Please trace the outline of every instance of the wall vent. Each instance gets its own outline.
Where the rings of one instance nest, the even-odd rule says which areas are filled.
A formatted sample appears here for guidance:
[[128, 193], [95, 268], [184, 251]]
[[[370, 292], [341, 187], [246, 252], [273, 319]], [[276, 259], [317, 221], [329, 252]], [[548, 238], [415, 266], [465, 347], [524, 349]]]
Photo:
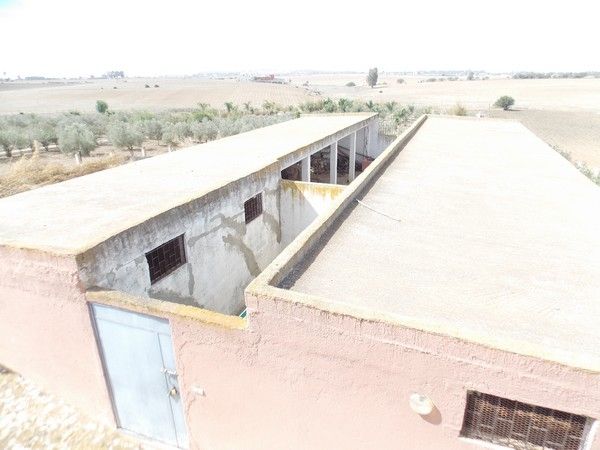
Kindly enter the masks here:
[[149, 268], [151, 284], [153, 284], [157, 281], [166, 276], [185, 263], [186, 259], [184, 247], [183, 234], [173, 239], [146, 253], [146, 257]]
[[261, 192], [253, 197], [247, 200], [244, 204], [245, 220], [246, 225], [261, 215], [263, 211], [262, 194]]
[[484, 441], [520, 450], [540, 450], [544, 449], [561, 450], [579, 450], [584, 448], [585, 439], [591, 424], [592, 420], [586, 417], [523, 403], [483, 393], [469, 391], [467, 395], [467, 402], [461, 436]]

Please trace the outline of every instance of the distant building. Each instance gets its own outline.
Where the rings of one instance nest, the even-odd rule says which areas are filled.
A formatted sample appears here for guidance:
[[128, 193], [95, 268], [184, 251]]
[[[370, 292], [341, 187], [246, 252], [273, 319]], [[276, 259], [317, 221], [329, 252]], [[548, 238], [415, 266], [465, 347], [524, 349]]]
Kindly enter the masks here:
[[596, 418], [600, 417], [600, 308], [597, 301], [600, 290], [600, 191], [570, 164], [516, 121], [424, 116], [384, 150], [379, 148], [376, 115], [350, 114], [305, 117], [0, 199], [0, 362], [91, 414], [117, 427], [175, 446], [197, 449], [448, 449], [503, 448], [600, 449]]
[[285, 84], [288, 82], [284, 79], [280, 78], [276, 78], [274, 74], [269, 74], [271, 75], [263, 76], [253, 76], [251, 81], [268, 83], [281, 84]]

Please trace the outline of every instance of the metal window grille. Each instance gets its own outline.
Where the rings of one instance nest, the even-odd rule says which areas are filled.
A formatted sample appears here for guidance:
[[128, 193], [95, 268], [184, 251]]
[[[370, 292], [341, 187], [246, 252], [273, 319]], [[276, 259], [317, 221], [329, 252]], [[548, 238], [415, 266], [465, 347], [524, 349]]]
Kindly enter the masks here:
[[245, 221], [246, 224], [250, 223], [251, 221], [255, 219], [263, 213], [262, 193], [260, 193], [249, 199], [244, 203]]
[[470, 391], [467, 397], [467, 402], [461, 436], [480, 440], [520, 450], [540, 450], [544, 449], [561, 450], [579, 450], [583, 448], [590, 418], [510, 400], [488, 394]]
[[183, 240], [183, 234], [173, 239], [146, 253], [146, 258], [149, 266], [150, 278], [152, 284], [169, 274], [186, 262], [186, 259]]

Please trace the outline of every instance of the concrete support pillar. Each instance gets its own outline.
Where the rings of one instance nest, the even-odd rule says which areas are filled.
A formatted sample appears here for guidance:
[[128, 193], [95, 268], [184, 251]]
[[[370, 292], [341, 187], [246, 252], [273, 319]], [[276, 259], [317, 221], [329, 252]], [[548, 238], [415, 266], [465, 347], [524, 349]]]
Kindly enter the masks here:
[[330, 184], [337, 184], [337, 160], [338, 142], [336, 141], [330, 145]]
[[349, 164], [348, 183], [352, 182], [355, 178], [356, 151], [357, 145], [357, 132], [355, 132], [350, 135], [350, 145]]
[[375, 118], [370, 120], [367, 130], [368, 140], [368, 152], [367, 154], [373, 157], [377, 157], [381, 153], [379, 150], [379, 121]]
[[310, 182], [310, 174], [311, 156], [309, 155], [301, 161], [301, 181], [306, 182]]

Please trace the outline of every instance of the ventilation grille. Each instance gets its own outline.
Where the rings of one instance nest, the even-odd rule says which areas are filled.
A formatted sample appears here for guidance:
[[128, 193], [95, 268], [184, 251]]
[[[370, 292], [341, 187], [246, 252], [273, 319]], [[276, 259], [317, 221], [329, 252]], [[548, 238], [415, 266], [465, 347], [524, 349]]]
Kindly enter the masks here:
[[540, 450], [544, 449], [561, 450], [579, 450], [583, 448], [588, 421], [586, 417], [523, 403], [477, 392], [469, 392], [461, 436], [477, 439], [521, 450]]
[[149, 266], [150, 278], [152, 284], [164, 277], [186, 262], [183, 240], [183, 234], [146, 253], [146, 258]]
[[246, 224], [250, 223], [253, 220], [262, 214], [263, 210], [262, 197], [262, 193], [260, 193], [255, 196], [251, 198], [244, 203], [245, 221]]

